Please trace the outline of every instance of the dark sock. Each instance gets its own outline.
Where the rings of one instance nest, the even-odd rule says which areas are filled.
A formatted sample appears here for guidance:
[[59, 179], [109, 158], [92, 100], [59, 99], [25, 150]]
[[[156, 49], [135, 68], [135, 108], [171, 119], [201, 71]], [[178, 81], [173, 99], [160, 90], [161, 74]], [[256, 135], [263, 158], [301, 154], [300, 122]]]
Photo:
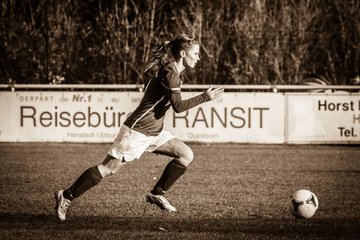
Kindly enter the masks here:
[[72, 200], [76, 198], [77, 198], [90, 189], [96, 185], [101, 181], [102, 177], [99, 171], [97, 165], [86, 170], [74, 183], [70, 188], [65, 190], [63, 194], [66, 199]]
[[166, 192], [165, 191], [169, 190], [172, 185], [184, 174], [187, 168], [184, 166], [178, 163], [174, 160], [171, 160], [165, 168], [162, 175], [156, 184], [151, 192], [153, 194], [158, 195], [162, 195]]

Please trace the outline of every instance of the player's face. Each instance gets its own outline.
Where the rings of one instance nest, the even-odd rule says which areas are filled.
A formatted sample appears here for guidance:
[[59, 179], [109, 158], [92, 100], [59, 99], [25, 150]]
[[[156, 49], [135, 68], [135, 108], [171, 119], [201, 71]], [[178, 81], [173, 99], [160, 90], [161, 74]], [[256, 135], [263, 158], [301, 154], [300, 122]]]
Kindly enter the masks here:
[[183, 60], [184, 64], [185, 67], [194, 68], [196, 64], [200, 59], [199, 56], [199, 52], [200, 48], [198, 44], [193, 44], [189, 49], [185, 51]]

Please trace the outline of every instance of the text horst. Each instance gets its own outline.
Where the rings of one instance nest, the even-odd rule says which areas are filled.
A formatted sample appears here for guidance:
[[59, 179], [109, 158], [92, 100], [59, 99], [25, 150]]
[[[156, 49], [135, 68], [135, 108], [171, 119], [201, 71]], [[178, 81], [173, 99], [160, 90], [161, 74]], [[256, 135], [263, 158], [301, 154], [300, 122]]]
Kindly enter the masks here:
[[318, 110], [321, 111], [331, 111], [329, 112], [336, 111], [353, 111], [360, 110], [360, 100], [356, 109], [356, 102], [352, 101], [346, 102], [331, 102], [327, 100], [319, 100], [318, 103]]

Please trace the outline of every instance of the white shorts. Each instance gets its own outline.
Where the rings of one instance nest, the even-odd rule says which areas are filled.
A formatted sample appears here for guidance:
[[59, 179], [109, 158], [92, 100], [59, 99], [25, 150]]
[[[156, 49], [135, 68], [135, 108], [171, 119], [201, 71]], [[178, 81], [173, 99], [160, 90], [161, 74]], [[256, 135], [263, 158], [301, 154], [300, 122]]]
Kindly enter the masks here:
[[127, 162], [132, 161], [136, 159], [139, 159], [144, 152], [152, 152], [167, 142], [176, 137], [170, 133], [171, 132], [163, 131], [157, 136], [148, 136], [146, 135], [131, 129], [125, 125], [122, 125], [118, 134], [108, 153], [110, 155], [117, 159], [122, 160], [122, 158]]

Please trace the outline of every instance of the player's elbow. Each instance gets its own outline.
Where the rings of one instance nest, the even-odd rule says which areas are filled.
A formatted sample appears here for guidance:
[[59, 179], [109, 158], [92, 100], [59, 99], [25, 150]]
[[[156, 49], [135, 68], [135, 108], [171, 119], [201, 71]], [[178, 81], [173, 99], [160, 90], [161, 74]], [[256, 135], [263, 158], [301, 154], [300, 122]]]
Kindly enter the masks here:
[[174, 105], [172, 106], [175, 113], [180, 113], [186, 111], [184, 110], [187, 110], [182, 107], [180, 106], [182, 105]]
[[173, 109], [175, 113], [180, 113], [184, 111], [181, 111], [181, 110], [177, 108], [173, 108]]

